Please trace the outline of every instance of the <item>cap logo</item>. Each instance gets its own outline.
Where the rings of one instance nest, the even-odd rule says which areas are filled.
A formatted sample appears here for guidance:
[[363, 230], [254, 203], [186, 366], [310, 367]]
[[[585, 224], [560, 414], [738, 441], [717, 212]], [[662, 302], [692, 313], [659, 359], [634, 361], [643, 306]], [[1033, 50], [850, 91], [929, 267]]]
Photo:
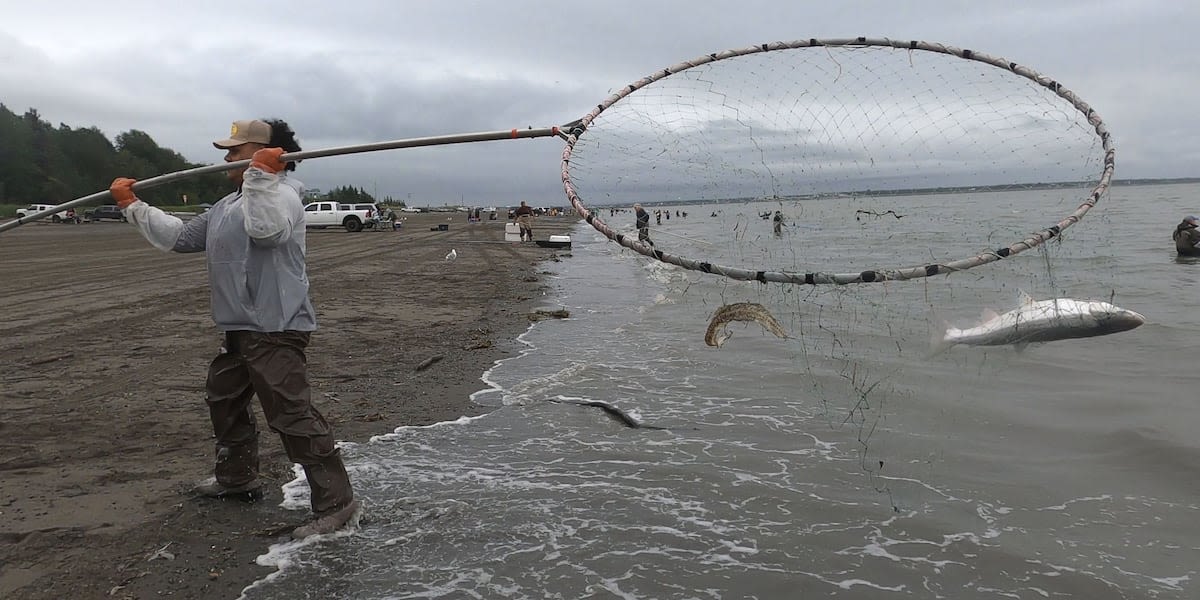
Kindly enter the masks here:
[[236, 138], [238, 133], [238, 128], [236, 123], [234, 123], [231, 127], [230, 137], [232, 138]]

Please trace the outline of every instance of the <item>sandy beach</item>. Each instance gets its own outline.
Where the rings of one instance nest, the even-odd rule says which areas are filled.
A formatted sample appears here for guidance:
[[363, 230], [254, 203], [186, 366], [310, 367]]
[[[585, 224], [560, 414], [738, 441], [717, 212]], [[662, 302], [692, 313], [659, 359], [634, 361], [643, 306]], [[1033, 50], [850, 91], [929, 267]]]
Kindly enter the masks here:
[[[260, 503], [197, 498], [191, 487], [211, 474], [213, 442], [202, 390], [207, 366], [222, 340], [211, 321], [203, 255], [168, 254], [150, 247], [130, 225], [110, 222], [70, 225], [38, 222], [0, 234], [0, 356], [0, 592], [2, 598], [236, 598], [243, 587], [271, 572], [254, 559], [304, 521], [308, 513], [279, 509], [279, 486], [292, 479], [291, 466], [275, 436], [262, 426], [263, 471], [270, 491]], [[496, 361], [517, 352], [515, 337], [529, 326], [529, 314], [540, 307], [543, 290], [538, 264], [548, 260], [569, 260], [570, 252], [504, 240], [504, 220], [468, 224], [464, 213], [410, 214], [400, 231], [349, 233], [339, 229], [308, 231], [309, 276], [320, 327], [307, 351], [316, 404], [333, 425], [337, 439], [362, 442], [400, 426], [428, 424], [483, 412], [468, 396], [482, 387], [480, 375]], [[578, 220], [573, 216], [537, 220], [536, 239], [567, 232]]]

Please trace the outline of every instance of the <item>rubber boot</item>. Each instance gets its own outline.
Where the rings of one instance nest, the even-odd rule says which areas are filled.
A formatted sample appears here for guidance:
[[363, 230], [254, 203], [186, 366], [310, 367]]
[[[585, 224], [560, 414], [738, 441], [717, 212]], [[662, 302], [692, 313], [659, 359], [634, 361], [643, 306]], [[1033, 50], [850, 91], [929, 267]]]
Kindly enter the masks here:
[[233, 446], [217, 446], [215, 472], [218, 481], [229, 486], [240, 485], [257, 478], [259, 470], [259, 460], [257, 439], [250, 443]]
[[317, 464], [302, 465], [311, 491], [311, 509], [318, 518], [346, 507], [354, 500], [353, 491], [340, 452], [336, 451]]

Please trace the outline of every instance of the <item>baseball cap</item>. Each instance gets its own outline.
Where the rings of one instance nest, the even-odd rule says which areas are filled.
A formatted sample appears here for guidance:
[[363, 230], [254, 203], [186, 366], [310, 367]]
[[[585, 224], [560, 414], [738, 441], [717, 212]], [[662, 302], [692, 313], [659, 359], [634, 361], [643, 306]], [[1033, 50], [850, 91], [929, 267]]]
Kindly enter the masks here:
[[270, 144], [272, 130], [271, 126], [262, 120], [239, 120], [232, 123], [229, 138], [212, 142], [217, 149], [229, 149], [247, 143]]

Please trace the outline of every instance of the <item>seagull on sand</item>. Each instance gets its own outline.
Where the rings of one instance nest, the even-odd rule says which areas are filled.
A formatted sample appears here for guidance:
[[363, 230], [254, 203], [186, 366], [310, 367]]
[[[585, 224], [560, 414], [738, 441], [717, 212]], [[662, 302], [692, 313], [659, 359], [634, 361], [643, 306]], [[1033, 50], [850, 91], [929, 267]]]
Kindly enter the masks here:
[[453, 249], [446, 255], [445, 260], [450, 261], [452, 261], [456, 259], [457, 255], [456, 251], [457, 250]]

